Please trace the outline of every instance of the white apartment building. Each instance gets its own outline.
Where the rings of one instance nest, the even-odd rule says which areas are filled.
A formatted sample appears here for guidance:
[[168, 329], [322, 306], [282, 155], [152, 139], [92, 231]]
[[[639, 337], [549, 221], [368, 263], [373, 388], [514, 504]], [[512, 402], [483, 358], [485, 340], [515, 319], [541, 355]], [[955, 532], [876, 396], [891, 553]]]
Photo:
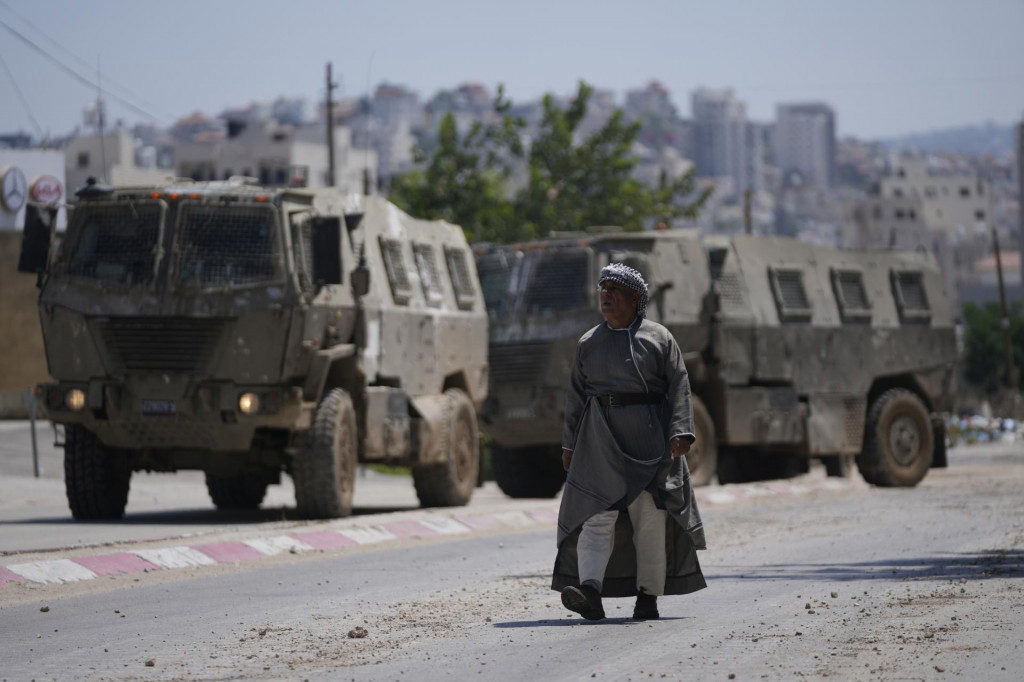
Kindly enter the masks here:
[[760, 189], [761, 175], [761, 150], [760, 137], [748, 124], [744, 103], [738, 100], [731, 89], [721, 90], [698, 89], [692, 93], [692, 110], [694, 122], [694, 150], [698, 176], [712, 178], [727, 177], [731, 179], [734, 192], [741, 193], [748, 189], [756, 191]]
[[777, 105], [774, 138], [775, 164], [781, 170], [783, 184], [798, 184], [824, 189], [830, 188], [834, 184], [836, 155], [835, 113], [828, 105], [817, 103]]
[[[326, 132], [323, 125], [292, 126], [279, 124], [271, 118], [247, 123], [235, 122], [231, 129], [233, 135], [222, 139], [179, 143], [174, 150], [177, 175], [200, 181], [221, 180], [236, 176], [255, 177], [262, 185], [318, 188], [328, 186], [328, 148], [325, 140]], [[335, 186], [347, 193], [376, 193], [377, 155], [376, 151], [352, 148], [351, 131], [342, 125], [334, 128], [335, 164]]]
[[149, 156], [146, 162], [139, 163], [146, 155], [137, 153], [137, 141], [130, 131], [122, 128], [116, 128], [110, 132], [103, 134], [80, 135], [74, 138], [64, 150], [65, 175], [69, 193], [84, 185], [89, 177], [95, 177], [99, 183], [114, 185], [141, 185], [161, 183], [174, 174], [172, 169], [155, 167], [155, 154]]
[[918, 158], [901, 158], [894, 165], [892, 172], [880, 180], [878, 191], [879, 197], [896, 199], [911, 198], [920, 199], [923, 222], [930, 227], [961, 235], [988, 230], [991, 213], [991, 199], [988, 183], [980, 179], [974, 174], [940, 174], [930, 172], [926, 160]]

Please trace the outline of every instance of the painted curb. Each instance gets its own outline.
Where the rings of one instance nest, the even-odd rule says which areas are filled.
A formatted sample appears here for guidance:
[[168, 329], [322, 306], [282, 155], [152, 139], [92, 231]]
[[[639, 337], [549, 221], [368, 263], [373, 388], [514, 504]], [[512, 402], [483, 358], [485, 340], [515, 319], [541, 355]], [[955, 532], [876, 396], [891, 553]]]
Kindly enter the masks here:
[[[515, 530], [556, 526], [558, 509], [550, 506], [533, 509], [484, 513], [470, 512], [424, 518], [388, 520], [373, 525], [348, 527], [336, 530], [303, 530], [233, 541], [211, 542], [156, 548], [143, 548], [89, 556], [0, 564], [0, 589], [10, 584], [60, 584], [111, 576], [252, 561], [285, 553], [295, 554], [393, 542], [400, 539], [428, 536], [455, 536], [503, 529]], [[814, 481], [779, 481], [696, 489], [698, 505], [713, 506], [766, 497], [794, 496], [820, 492], [849, 491], [871, 487], [858, 479], [833, 479]]]

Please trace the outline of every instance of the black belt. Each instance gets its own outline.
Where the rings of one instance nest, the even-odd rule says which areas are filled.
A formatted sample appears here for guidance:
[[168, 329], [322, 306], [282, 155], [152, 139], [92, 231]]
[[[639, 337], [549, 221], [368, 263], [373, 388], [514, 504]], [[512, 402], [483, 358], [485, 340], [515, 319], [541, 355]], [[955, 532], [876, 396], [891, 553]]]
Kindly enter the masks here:
[[661, 403], [665, 398], [664, 394], [658, 393], [620, 393], [616, 394], [597, 395], [596, 397], [599, 403], [604, 406], [654, 405]]

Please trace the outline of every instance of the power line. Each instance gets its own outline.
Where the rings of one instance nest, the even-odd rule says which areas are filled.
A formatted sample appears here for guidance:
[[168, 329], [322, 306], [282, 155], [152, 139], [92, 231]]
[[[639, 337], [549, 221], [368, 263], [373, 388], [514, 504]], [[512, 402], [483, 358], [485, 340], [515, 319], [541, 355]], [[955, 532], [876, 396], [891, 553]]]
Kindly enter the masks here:
[[[44, 57], [60, 69], [79, 82], [92, 88], [99, 89], [99, 85], [66, 65], [47, 51], [4, 21], [0, 18], [0, 25], [17, 38]], [[147, 118], [160, 123], [164, 122], [161, 118], [113, 93], [107, 92], [107, 96]]]
[[[43, 38], [47, 42], [72, 58], [82, 67], [88, 71], [94, 67], [90, 62], [66, 48], [57, 41], [49, 36], [40, 28], [31, 21], [17, 12], [2, 0], [0, 0], [0, 7], [3, 7], [25, 24], [30, 27]], [[108, 88], [113, 85], [127, 93], [137, 101], [149, 107], [156, 106], [133, 91], [128, 87], [121, 84], [108, 76], [106, 79]]]
[[34, 115], [28, 103], [16, 81], [13, 73], [8, 66], [0, 52], [0, 63], [7, 73], [12, 85], [28, 115], [36, 129], [38, 135], [41, 139], [44, 135], [42, 129]]

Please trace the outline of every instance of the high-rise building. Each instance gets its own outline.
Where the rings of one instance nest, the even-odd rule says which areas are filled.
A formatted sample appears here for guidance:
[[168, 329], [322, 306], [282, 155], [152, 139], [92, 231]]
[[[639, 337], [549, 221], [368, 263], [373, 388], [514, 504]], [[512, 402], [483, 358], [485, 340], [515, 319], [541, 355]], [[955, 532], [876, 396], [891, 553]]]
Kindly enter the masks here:
[[745, 190], [760, 190], [760, 179], [761, 151], [760, 138], [747, 122], [745, 104], [737, 99], [731, 89], [713, 90], [701, 88], [692, 93], [692, 107], [694, 131], [694, 148], [697, 173], [701, 177], [730, 178], [733, 193], [742, 194]]
[[779, 167], [784, 184], [802, 184], [824, 189], [832, 187], [835, 181], [836, 146], [835, 115], [832, 108], [822, 103], [806, 103], [802, 104], [781, 104], [777, 106], [776, 122], [774, 136], [775, 165]]

